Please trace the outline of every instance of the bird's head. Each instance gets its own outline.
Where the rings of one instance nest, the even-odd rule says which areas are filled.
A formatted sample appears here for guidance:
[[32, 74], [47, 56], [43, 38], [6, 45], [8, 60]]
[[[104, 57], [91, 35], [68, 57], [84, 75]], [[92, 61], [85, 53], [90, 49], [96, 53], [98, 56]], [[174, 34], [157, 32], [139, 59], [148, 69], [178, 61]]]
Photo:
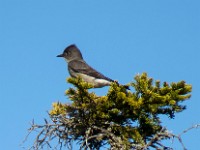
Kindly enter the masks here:
[[83, 59], [82, 55], [80, 51], [76, 46], [76, 45], [73, 44], [71, 45], [66, 48], [65, 49], [62, 54], [58, 55], [57, 56], [57, 57], [61, 57], [65, 58], [67, 62], [70, 62], [72, 60], [79, 59]]

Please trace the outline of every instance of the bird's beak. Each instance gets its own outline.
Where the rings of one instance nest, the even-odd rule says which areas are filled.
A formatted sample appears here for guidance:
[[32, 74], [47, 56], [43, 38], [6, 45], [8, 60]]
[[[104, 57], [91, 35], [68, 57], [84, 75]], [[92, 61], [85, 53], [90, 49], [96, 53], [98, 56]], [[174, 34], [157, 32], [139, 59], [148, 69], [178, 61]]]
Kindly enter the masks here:
[[61, 55], [57, 55], [57, 57], [64, 57], [64, 54], [59, 54]]

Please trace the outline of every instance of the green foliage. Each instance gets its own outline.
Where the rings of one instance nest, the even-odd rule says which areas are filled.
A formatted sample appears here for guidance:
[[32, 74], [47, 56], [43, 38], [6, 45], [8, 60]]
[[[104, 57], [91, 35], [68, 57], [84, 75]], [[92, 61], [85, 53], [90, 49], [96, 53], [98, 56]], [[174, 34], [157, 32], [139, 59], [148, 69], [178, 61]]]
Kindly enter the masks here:
[[[184, 81], [169, 84], [165, 82], [162, 84], [158, 81], [153, 82], [153, 79], [148, 77], [146, 73], [144, 73], [135, 77], [135, 81], [131, 82], [130, 85], [132, 90], [128, 91], [122, 86], [116, 83], [112, 83], [108, 92], [105, 96], [98, 96], [94, 93], [87, 90], [92, 87], [92, 86], [84, 82], [80, 79], [70, 78], [67, 81], [75, 86], [75, 88], [71, 88], [66, 91], [66, 94], [72, 102], [71, 104], [54, 103], [51, 111], [50, 109], [50, 116], [67, 128], [69, 132], [64, 137], [60, 136], [59, 139], [65, 140], [69, 137], [73, 137], [74, 140], [78, 140], [82, 143], [81, 147], [96, 149], [98, 149], [105, 144], [110, 144], [111, 148], [119, 149], [120, 145], [124, 149], [131, 149], [135, 148], [139, 145], [141, 147], [151, 141], [153, 143], [149, 146], [155, 147], [154, 143], [158, 142], [158, 141], [169, 137], [163, 136], [162, 138], [152, 141], [151, 140], [155, 135], [163, 129], [161, 124], [160, 115], [166, 115], [170, 118], [175, 118], [175, 113], [183, 111], [187, 107], [181, 103], [191, 97], [190, 93], [192, 89], [191, 85], [186, 84]], [[114, 144], [118, 139], [118, 147]], [[71, 120], [70, 124], [65, 119]]]

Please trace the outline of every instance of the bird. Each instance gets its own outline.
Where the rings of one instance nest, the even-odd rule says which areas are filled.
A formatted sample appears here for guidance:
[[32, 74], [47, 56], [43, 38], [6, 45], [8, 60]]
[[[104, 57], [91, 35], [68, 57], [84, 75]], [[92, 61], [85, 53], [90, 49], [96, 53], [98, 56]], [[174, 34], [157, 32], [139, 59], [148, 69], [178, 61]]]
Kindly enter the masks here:
[[81, 51], [79, 49], [75, 44], [72, 44], [70, 45], [64, 49], [63, 53], [59, 55], [56, 56], [59, 57], [63, 57], [68, 64], [68, 71], [71, 77], [76, 78], [80, 77], [81, 78], [86, 82], [90, 84], [95, 88], [100, 88], [105, 86], [109, 86], [112, 84], [110, 83], [117, 82], [105, 76], [101, 73], [96, 70], [86, 63], [86, 62], [83, 58]]

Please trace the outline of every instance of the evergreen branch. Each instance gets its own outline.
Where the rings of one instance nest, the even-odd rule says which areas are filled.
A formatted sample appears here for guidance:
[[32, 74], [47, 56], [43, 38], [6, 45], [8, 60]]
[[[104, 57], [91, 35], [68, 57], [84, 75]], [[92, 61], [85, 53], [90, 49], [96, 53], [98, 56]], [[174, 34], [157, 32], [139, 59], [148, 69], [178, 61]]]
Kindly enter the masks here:
[[76, 141], [80, 143], [80, 149], [99, 149], [104, 145], [110, 146], [109, 150], [124, 150], [128, 149], [135, 150], [146, 150], [151, 147], [155, 149], [172, 149], [166, 146], [161, 142], [165, 139], [170, 139], [177, 138], [184, 149], [186, 149], [182, 141], [181, 136], [185, 133], [192, 129], [200, 126], [199, 124], [185, 130], [181, 134], [177, 135], [170, 133], [161, 123], [160, 115], [166, 115], [173, 119], [176, 113], [181, 112], [186, 109], [186, 106], [181, 103], [190, 98], [191, 94], [192, 86], [182, 81], [175, 83], [168, 84], [167, 82], [160, 83], [160, 81], [153, 81], [153, 79], [148, 77], [146, 73], [136, 76], [134, 81], [129, 84], [135, 91], [128, 91], [122, 86], [114, 82], [105, 96], [98, 96], [94, 93], [87, 90], [92, 86], [80, 79], [70, 78], [67, 81], [75, 86], [75, 88], [71, 88], [66, 91], [66, 94], [72, 103], [68, 104], [58, 102], [53, 103], [53, 107], [49, 112], [49, 116], [52, 122], [48, 122], [45, 118], [43, 125], [38, 125], [33, 122], [27, 136], [23, 142], [25, 142], [30, 134], [34, 131], [39, 130], [31, 149], [38, 149], [46, 146], [52, 149], [51, 142], [56, 139], [58, 143], [56, 147], [60, 145], [60, 149], [66, 146], [70, 149], [72, 148], [71, 142]]

